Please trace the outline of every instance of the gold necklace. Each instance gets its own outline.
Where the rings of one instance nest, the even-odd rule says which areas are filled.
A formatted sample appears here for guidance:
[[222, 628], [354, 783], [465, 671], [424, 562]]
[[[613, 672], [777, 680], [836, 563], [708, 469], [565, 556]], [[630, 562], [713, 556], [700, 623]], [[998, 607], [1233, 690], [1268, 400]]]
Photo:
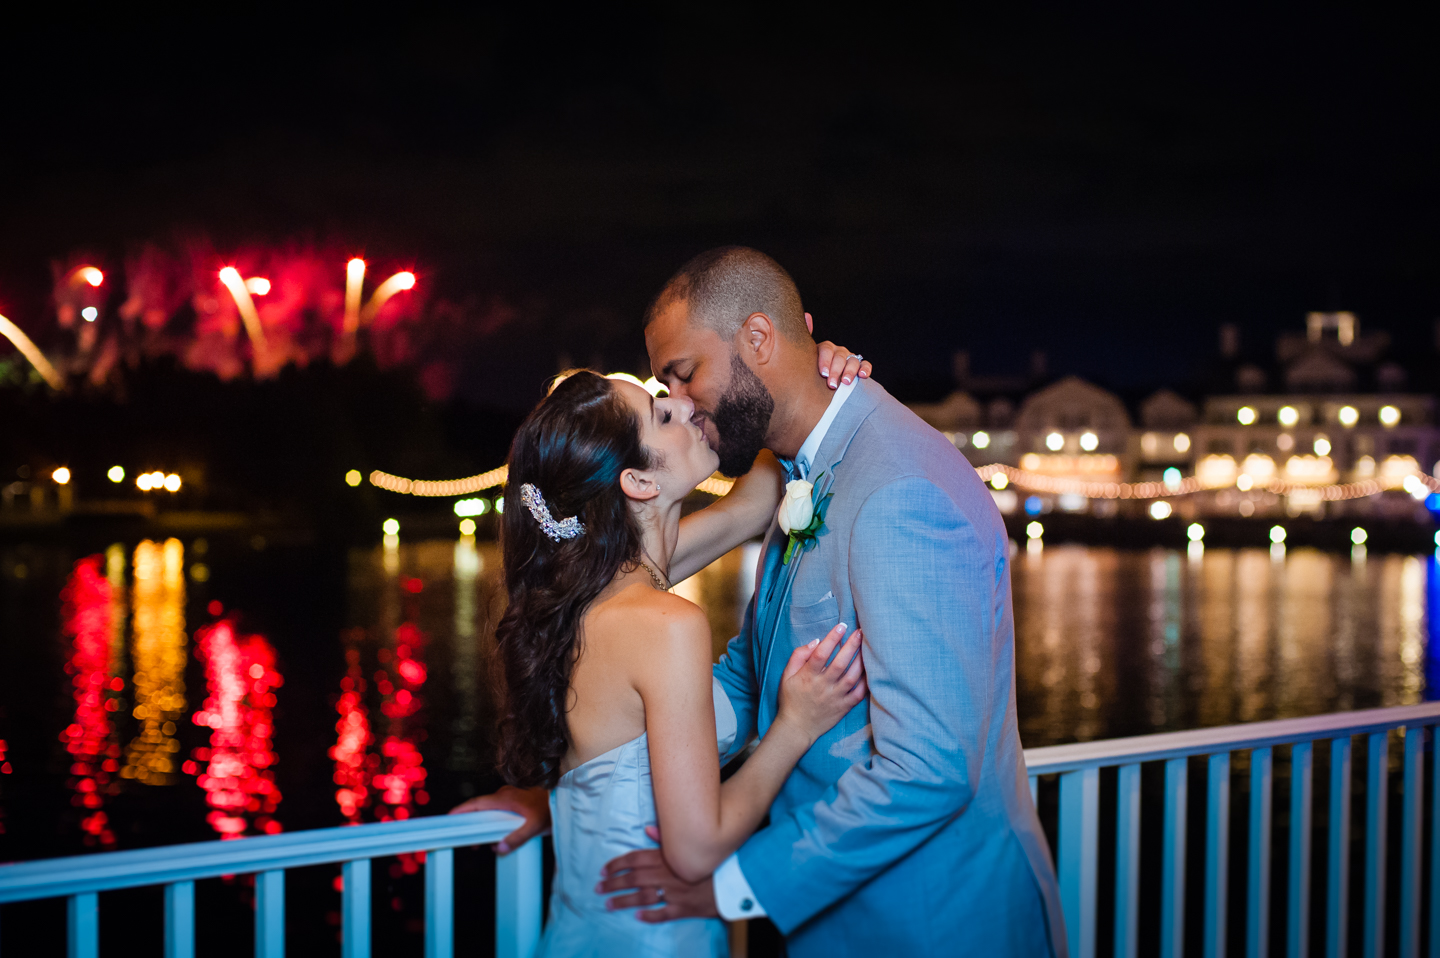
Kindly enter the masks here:
[[650, 576], [656, 588], [661, 591], [668, 591], [670, 587], [657, 571], [642, 559], [638, 562], [647, 572]]

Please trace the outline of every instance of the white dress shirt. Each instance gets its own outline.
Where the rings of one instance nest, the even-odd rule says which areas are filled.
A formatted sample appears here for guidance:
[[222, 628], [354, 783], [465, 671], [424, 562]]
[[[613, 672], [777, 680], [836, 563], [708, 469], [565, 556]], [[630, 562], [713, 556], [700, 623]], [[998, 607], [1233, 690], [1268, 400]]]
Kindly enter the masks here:
[[[719, 914], [728, 921], [765, 917], [767, 913], [756, 897], [741, 868], [736, 855], [732, 854], [717, 868], [712, 877], [715, 898]], [[839, 411], [855, 388], [858, 378], [837, 388], [824, 414], [803, 443], [793, 461], [799, 477], [810, 480], [810, 470], [821, 445]]]

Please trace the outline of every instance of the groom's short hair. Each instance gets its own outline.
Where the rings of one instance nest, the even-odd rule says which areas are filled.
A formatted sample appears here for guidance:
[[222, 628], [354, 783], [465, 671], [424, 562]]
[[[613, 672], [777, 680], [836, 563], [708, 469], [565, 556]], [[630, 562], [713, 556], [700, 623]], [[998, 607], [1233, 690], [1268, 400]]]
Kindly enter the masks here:
[[663, 311], [675, 302], [686, 302], [691, 321], [698, 321], [713, 329], [725, 340], [731, 340], [745, 320], [755, 312], [768, 315], [782, 336], [794, 342], [809, 343], [813, 341], [805, 323], [802, 303], [794, 280], [774, 259], [759, 251], [741, 246], [724, 246], [701, 253], [685, 264], [665, 285], [650, 306], [645, 318], [646, 327]]

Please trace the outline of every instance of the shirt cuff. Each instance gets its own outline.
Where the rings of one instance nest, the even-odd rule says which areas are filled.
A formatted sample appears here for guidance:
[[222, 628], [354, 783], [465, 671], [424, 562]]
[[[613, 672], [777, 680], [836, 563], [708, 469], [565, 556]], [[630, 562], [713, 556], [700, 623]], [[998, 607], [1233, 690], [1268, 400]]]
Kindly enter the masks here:
[[713, 874], [713, 886], [717, 909], [722, 917], [728, 921], [737, 921], [764, 917], [768, 914], [755, 896], [741, 869], [736, 855], [732, 853]]

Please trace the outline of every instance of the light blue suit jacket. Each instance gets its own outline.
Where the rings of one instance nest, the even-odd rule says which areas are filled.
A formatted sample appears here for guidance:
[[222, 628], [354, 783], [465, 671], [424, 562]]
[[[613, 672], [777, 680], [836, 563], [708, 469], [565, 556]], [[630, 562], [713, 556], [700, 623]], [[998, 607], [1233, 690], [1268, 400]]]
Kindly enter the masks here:
[[793, 648], [825, 634], [837, 621], [862, 626], [870, 695], [805, 754], [772, 806], [770, 823], [737, 852], [743, 873], [771, 918], [784, 931], [792, 958], [891, 955], [1065, 956], [1065, 937], [1052, 861], [1030, 797], [1016, 719], [1008, 537], [989, 492], [962, 454], [873, 381], [861, 380], [831, 426], [811, 467], [811, 480], [834, 481], [826, 522], [814, 549], [781, 565], [785, 536], [773, 525], [765, 541], [756, 589], [740, 631], [715, 669], [740, 721], [735, 750], [766, 731], [776, 716], [780, 675]]

